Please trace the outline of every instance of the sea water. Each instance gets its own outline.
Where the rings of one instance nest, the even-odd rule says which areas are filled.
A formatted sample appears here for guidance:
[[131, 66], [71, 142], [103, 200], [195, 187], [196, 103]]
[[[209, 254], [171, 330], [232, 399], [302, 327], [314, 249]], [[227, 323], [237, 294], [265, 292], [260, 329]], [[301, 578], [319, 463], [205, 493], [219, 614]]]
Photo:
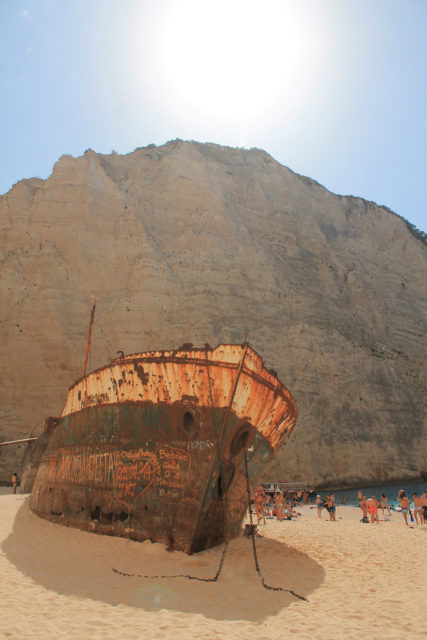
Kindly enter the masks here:
[[[427, 482], [425, 483], [402, 483], [398, 485], [378, 486], [364, 487], [360, 489], [367, 498], [374, 496], [379, 500], [383, 492], [387, 497], [390, 505], [399, 506], [399, 503], [397, 499], [398, 492], [403, 489], [410, 501], [414, 492], [415, 492], [420, 496], [424, 491], [427, 492]], [[357, 495], [359, 488], [352, 489], [337, 490], [330, 492], [320, 491], [316, 493], [319, 493], [322, 499], [330, 493], [334, 493], [335, 501], [338, 504], [344, 504], [342, 498], [344, 494], [348, 499], [347, 506], [358, 506], [359, 503]]]

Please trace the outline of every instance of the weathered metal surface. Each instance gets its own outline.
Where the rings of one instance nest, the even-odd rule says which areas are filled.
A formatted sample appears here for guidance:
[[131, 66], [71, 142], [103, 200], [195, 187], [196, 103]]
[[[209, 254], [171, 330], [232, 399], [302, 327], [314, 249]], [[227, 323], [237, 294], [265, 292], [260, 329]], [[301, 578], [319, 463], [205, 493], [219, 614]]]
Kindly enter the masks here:
[[263, 367], [260, 357], [246, 345], [221, 345], [214, 349], [188, 349], [177, 351], [159, 351], [125, 356], [77, 381], [70, 389], [63, 411], [40, 463], [34, 484], [30, 505], [35, 512], [52, 520], [102, 533], [126, 536], [139, 540], [150, 538], [190, 553], [209, 547], [237, 534], [247, 506], [243, 451], [248, 450], [249, 475], [255, 483], [266, 464], [294, 426], [297, 415], [296, 403], [283, 385]]
[[49, 442], [51, 436], [58, 423], [58, 418], [48, 417], [45, 421], [44, 430], [41, 435], [36, 438], [29, 439], [24, 454], [22, 466], [23, 466], [23, 471], [20, 484], [20, 493], [30, 493], [32, 489], [34, 481], [40, 462]]

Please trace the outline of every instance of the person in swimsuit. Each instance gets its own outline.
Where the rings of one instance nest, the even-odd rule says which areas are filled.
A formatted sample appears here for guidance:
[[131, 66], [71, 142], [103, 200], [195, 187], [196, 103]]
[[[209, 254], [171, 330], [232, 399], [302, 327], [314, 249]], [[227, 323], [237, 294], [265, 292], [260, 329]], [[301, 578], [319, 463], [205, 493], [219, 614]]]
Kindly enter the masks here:
[[422, 513], [424, 525], [425, 524], [427, 523], [427, 516], [426, 518], [427, 512], [427, 497], [426, 492], [423, 492], [421, 495], [421, 503], [422, 509], [421, 513]]
[[317, 494], [316, 501], [317, 513], [319, 518], [321, 518], [322, 505], [322, 501], [320, 495], [321, 494]]
[[370, 522], [373, 523], [379, 523], [378, 518], [378, 502], [375, 496], [371, 496], [371, 497], [367, 502], [367, 508], [370, 515]]
[[285, 505], [283, 495], [281, 491], [279, 490], [278, 489], [274, 495], [274, 499], [276, 515], [277, 520], [283, 521], [283, 510]]
[[405, 522], [405, 524], [409, 526], [408, 524], [407, 515], [410, 511], [410, 504], [406, 494], [403, 489], [399, 491], [399, 493], [397, 499], [399, 502], [401, 508], [401, 512], [403, 515]]
[[258, 524], [259, 525], [262, 518], [265, 526], [266, 523], [264, 508], [264, 503], [267, 499], [263, 489], [261, 485], [257, 485], [254, 498], [256, 516], [257, 514]]
[[335, 514], [336, 510], [336, 506], [334, 496], [334, 494], [330, 494], [328, 500], [327, 505], [329, 513], [329, 517], [330, 521], [335, 521], [336, 519]]
[[18, 481], [17, 474], [15, 471], [12, 475], [11, 481], [12, 483], [13, 493], [16, 494], [17, 484]]
[[382, 516], [384, 520], [384, 512], [386, 508], [390, 517], [391, 517], [391, 514], [389, 505], [387, 497], [384, 492], [381, 495], [381, 502]]
[[[419, 496], [415, 491], [412, 496], [412, 500], [414, 504], [414, 516], [416, 524], [424, 525], [423, 507], [422, 502], [422, 498], [423, 497]], [[419, 518], [419, 523], [418, 521]]]
[[290, 502], [284, 502], [282, 513], [282, 518], [286, 520], [291, 520], [293, 515], [292, 506]]
[[368, 512], [368, 501], [367, 496], [363, 496], [362, 499], [362, 501], [360, 503], [360, 507], [362, 511], [363, 518], [367, 518]]

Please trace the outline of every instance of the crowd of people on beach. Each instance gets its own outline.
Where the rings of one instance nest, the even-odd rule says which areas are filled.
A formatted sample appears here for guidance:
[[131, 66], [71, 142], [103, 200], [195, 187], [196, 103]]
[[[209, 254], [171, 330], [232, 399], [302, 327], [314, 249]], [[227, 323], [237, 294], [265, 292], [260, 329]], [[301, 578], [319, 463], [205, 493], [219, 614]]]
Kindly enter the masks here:
[[[427, 524], [427, 497], [425, 491], [420, 495], [414, 492], [410, 500], [403, 489], [398, 494], [396, 500], [400, 506], [390, 505], [386, 494], [382, 492], [379, 500], [376, 496], [366, 497], [360, 489], [357, 494], [359, 506], [362, 512], [361, 522], [374, 524], [380, 522], [379, 514], [381, 510], [381, 521], [391, 520], [392, 511], [402, 513], [406, 525], [410, 526], [410, 521], [420, 526]], [[288, 492], [277, 489], [273, 492], [266, 492], [262, 485], [257, 485], [254, 497], [254, 506], [258, 524], [266, 524], [266, 519], [289, 520], [301, 515], [297, 510], [298, 503], [308, 504], [312, 497], [306, 492]], [[322, 498], [318, 493], [314, 499], [318, 517], [321, 518], [323, 510], [327, 511], [329, 521], [336, 521], [336, 500], [333, 492]], [[343, 506], [349, 502], [344, 493], [340, 498]]]
[[[415, 491], [410, 500], [402, 488], [398, 493], [397, 500], [399, 504], [398, 510], [402, 513], [405, 523], [409, 526], [408, 518], [417, 525], [424, 525], [427, 521], [427, 499], [426, 492], [423, 492], [420, 497]], [[386, 495], [383, 492], [379, 501], [375, 496], [368, 498], [363, 493], [360, 489], [358, 492], [358, 501], [363, 514], [362, 521], [366, 522], [379, 523], [378, 512], [381, 508], [383, 521], [391, 518], [391, 509]], [[413, 504], [413, 512], [410, 505]]]
[[262, 485], [257, 485], [255, 492], [254, 499], [255, 512], [258, 520], [258, 526], [262, 520], [265, 526], [266, 518], [271, 519], [275, 518], [279, 521], [288, 520], [301, 515], [295, 508], [298, 502], [301, 498], [301, 494], [299, 495], [291, 493], [283, 493], [280, 489], [276, 489], [273, 493], [265, 491]]
[[320, 494], [317, 494], [316, 499], [317, 515], [321, 518], [323, 508], [326, 509], [329, 514], [329, 521], [336, 521], [336, 503], [334, 494], [330, 493], [321, 500]]

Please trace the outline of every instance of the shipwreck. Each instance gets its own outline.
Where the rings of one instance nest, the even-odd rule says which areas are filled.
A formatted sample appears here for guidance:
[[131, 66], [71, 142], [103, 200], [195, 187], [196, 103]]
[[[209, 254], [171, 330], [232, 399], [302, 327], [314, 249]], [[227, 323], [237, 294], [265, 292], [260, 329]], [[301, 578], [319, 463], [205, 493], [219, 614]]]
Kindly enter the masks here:
[[30, 493], [30, 508], [40, 516], [54, 522], [102, 534], [127, 537], [140, 541], [148, 539], [191, 554], [216, 545], [237, 535], [248, 507], [247, 480], [254, 486], [258, 481], [266, 465], [294, 428], [297, 417], [296, 403], [274, 372], [269, 372], [256, 352], [246, 342], [241, 345], [222, 344], [216, 347], [195, 348], [187, 344], [176, 350], [154, 351], [120, 356], [109, 364], [86, 375], [87, 346], [83, 376], [70, 387], [60, 418], [47, 418], [43, 434], [27, 443], [20, 491]]

